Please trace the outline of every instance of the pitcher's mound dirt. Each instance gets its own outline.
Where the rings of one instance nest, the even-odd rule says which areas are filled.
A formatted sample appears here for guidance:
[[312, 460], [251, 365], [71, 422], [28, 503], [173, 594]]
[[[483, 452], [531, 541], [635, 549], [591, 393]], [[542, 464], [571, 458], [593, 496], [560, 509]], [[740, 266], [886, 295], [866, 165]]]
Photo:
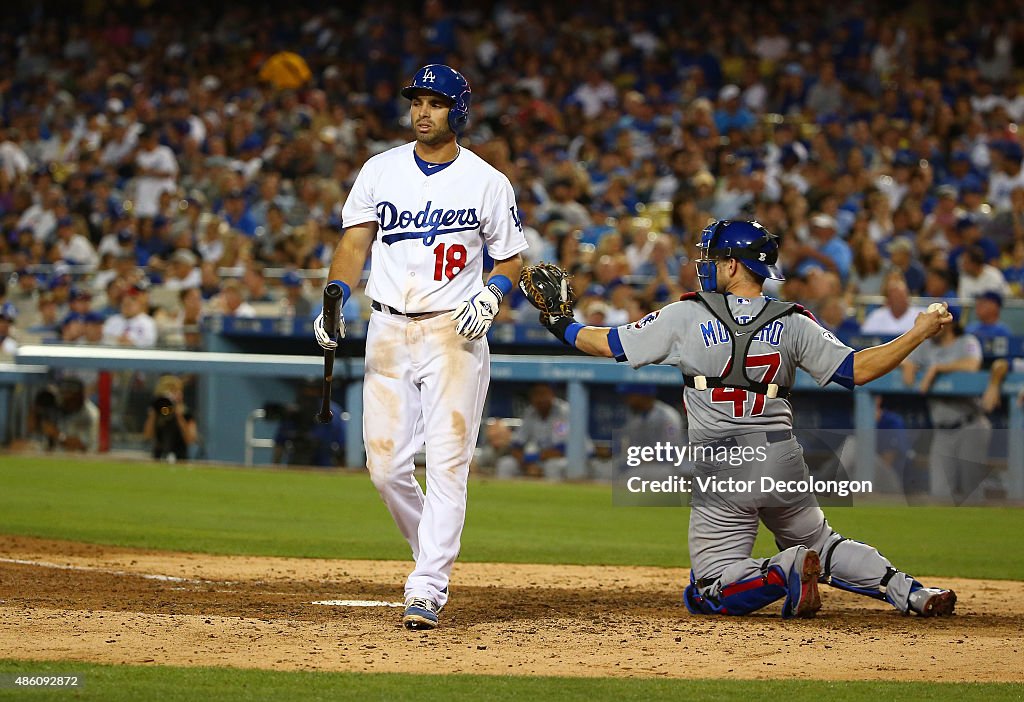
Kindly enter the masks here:
[[0, 536], [0, 658], [77, 660], [97, 662], [390, 672], [613, 676], [924, 680], [945, 681], [1019, 681], [1024, 621], [1024, 582], [926, 578], [959, 591], [958, 616], [946, 619], [905, 618], [883, 603], [822, 587], [823, 610], [813, 620], [781, 621], [776, 604], [763, 614], [742, 618], [692, 616], [681, 605], [680, 594], [689, 574], [683, 569], [464, 563], [457, 565], [452, 582], [453, 598], [442, 614], [442, 628], [430, 633], [409, 633], [399, 626], [400, 609], [331, 607], [311, 603], [328, 600], [399, 600], [410, 563], [229, 556], [159, 552]]

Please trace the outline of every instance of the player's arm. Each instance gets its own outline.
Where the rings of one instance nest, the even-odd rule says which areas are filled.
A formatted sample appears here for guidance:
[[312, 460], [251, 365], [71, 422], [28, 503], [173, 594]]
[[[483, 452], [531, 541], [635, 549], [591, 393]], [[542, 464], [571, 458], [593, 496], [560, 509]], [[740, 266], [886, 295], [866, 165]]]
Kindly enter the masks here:
[[[349, 300], [352, 288], [358, 285], [367, 254], [375, 237], [378, 225], [376, 221], [371, 220], [347, 228], [333, 255], [328, 277], [328, 283], [338, 283], [342, 290], [342, 306]], [[314, 334], [319, 345], [326, 350], [337, 348], [337, 341], [326, 330], [322, 310], [313, 323]], [[337, 336], [342, 339], [345, 335], [344, 315], [339, 314]]]
[[655, 364], [674, 365], [678, 360], [676, 336], [689, 320], [686, 302], [675, 302], [634, 322], [618, 327], [598, 327], [582, 325], [567, 317], [546, 318], [543, 314], [541, 321], [556, 338], [588, 355], [629, 362], [633, 367]]
[[374, 220], [347, 228], [333, 255], [328, 277], [329, 281], [339, 281], [345, 284], [349, 289], [358, 285], [368, 252], [374, 240], [378, 225]]
[[513, 288], [513, 281], [518, 281], [523, 265], [523, 260], [521, 254], [517, 253], [510, 257], [505, 259], [495, 261], [490, 277], [487, 282], [488, 286], [495, 285], [501, 290], [501, 299]]
[[928, 392], [937, 375], [944, 373], [961, 371], [962, 372], [976, 372], [981, 369], [982, 361], [982, 354], [979, 344], [976, 349], [976, 353], [951, 361], [944, 363], [933, 363], [928, 366], [918, 387], [920, 392], [924, 393]]
[[883, 376], [898, 366], [921, 344], [938, 333], [945, 324], [952, 322], [952, 317], [944, 306], [942, 310], [919, 313], [912, 328], [908, 331], [890, 342], [858, 351], [853, 354], [853, 380], [856, 385], [862, 385]]
[[575, 346], [580, 351], [589, 355], [608, 358], [614, 357], [609, 341], [609, 336], [612, 329], [608, 328], [587, 326], [580, 325], [581, 327], [577, 334]]
[[1005, 359], [1001, 358], [994, 361], [990, 371], [989, 381], [981, 399], [982, 407], [985, 412], [993, 412], [999, 405], [1002, 386], [1002, 383], [1009, 371], [1009, 362]]

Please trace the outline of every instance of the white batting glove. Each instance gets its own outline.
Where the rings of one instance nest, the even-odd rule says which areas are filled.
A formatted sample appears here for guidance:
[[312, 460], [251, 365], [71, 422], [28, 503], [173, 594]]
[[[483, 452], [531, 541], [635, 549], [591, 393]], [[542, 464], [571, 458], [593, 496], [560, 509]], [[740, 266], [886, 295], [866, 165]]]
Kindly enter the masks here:
[[[337, 349], [337, 341], [329, 336], [325, 328], [325, 321], [322, 311], [315, 319], [313, 325], [315, 337], [319, 345], [325, 350]], [[339, 313], [338, 338], [344, 338], [345, 334], [345, 325], [343, 313]]]
[[456, 322], [456, 332], [469, 340], [477, 340], [486, 335], [498, 311], [502, 296], [500, 291], [494, 285], [490, 285], [460, 305], [453, 313], [450, 318]]

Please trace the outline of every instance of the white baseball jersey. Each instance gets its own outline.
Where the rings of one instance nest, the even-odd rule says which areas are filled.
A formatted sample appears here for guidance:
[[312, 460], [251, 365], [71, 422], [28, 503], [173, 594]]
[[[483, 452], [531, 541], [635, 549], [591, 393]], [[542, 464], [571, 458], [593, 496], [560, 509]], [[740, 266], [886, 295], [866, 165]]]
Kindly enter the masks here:
[[125, 318], [123, 314], [116, 314], [107, 319], [103, 326], [103, 335], [104, 343], [111, 344], [118, 344], [121, 335], [127, 335], [135, 347], [142, 348], [153, 348], [156, 344], [158, 332], [154, 319], [146, 313], [141, 313], [131, 318]]
[[375, 221], [380, 225], [371, 250], [371, 272], [366, 290], [368, 296], [405, 314], [451, 310], [482, 289], [483, 245], [495, 260], [506, 259], [528, 248], [509, 179], [468, 149], [462, 149], [450, 165], [439, 164], [435, 173], [424, 173], [414, 159], [414, 141], [374, 156], [364, 164], [345, 203], [342, 214], [344, 228]]
[[139, 153], [136, 158], [136, 164], [140, 169], [155, 170], [172, 173], [169, 177], [140, 176], [136, 180], [136, 188], [135, 215], [142, 217], [155, 217], [159, 212], [159, 200], [162, 192], [174, 192], [177, 187], [176, 179], [179, 171], [178, 163], [173, 152], [169, 147], [159, 145], [152, 151]]

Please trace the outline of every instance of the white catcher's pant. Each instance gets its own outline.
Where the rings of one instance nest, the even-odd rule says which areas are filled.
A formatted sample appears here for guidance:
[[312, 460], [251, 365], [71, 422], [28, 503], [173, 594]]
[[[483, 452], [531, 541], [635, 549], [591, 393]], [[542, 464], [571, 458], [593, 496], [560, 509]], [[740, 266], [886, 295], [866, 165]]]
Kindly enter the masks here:
[[[416, 565], [405, 586], [405, 596], [428, 597], [443, 606], [448, 599], [447, 587], [451, 569], [458, 554], [465, 517], [469, 466], [477, 440], [490, 375], [489, 350], [486, 339], [470, 341], [456, 334], [448, 313], [420, 321], [375, 311], [371, 315], [367, 336], [363, 404], [363, 434], [370, 477], [411, 549]], [[414, 455], [426, 444], [426, 494], [414, 477]]]

